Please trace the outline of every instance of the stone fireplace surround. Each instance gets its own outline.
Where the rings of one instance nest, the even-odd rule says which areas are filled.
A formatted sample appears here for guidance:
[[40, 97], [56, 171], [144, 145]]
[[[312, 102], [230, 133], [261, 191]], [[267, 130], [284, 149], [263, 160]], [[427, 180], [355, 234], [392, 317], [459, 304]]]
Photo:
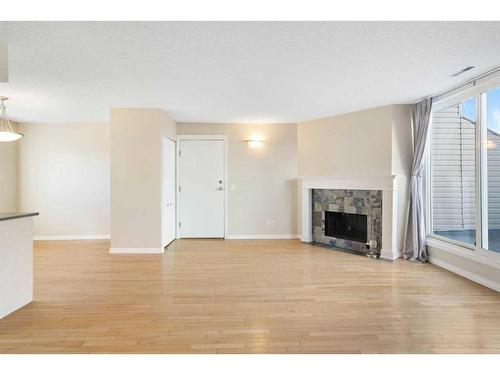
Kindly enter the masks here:
[[315, 189], [352, 190], [377, 190], [382, 191], [382, 242], [380, 248], [380, 258], [388, 260], [394, 260], [400, 257], [400, 252], [397, 246], [397, 225], [398, 221], [397, 192], [397, 175], [392, 176], [372, 177], [359, 178], [355, 177], [300, 177], [298, 180], [298, 189], [301, 225], [301, 240], [304, 242], [313, 242], [313, 224], [312, 211], [313, 213], [312, 190]]
[[[377, 255], [380, 250], [382, 233], [382, 190], [355, 190], [333, 189], [313, 189], [312, 195], [313, 235], [313, 242], [319, 244], [331, 247], [349, 250], [363, 254], [370, 252], [366, 248], [366, 243], [375, 240], [378, 244], [372, 249]], [[362, 242], [328, 236], [326, 233], [326, 220], [325, 216], [326, 212], [334, 212], [366, 215], [366, 220], [367, 240]]]

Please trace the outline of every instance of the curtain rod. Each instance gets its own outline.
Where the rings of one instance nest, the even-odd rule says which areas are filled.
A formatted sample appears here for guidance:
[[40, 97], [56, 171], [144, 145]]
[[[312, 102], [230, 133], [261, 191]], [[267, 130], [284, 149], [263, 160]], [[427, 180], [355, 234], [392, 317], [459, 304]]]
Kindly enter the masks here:
[[475, 84], [476, 81], [482, 78], [484, 78], [500, 71], [500, 66], [498, 66], [494, 68], [489, 70], [466, 81], [452, 88], [435, 95], [430, 95], [424, 98], [423, 99], [431, 97], [434, 100], [439, 97], [459, 89], [463, 87], [472, 83]]

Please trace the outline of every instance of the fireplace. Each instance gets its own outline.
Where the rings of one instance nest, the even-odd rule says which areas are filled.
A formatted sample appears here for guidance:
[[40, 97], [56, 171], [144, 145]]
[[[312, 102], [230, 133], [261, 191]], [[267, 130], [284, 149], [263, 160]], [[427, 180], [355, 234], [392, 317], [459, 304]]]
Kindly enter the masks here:
[[355, 214], [339, 212], [325, 211], [325, 236], [365, 243], [368, 241], [367, 234], [367, 222], [368, 216], [361, 214]]
[[406, 211], [402, 205], [398, 204], [401, 200], [398, 196], [400, 192], [406, 195], [407, 187], [407, 176], [393, 175], [389, 176], [368, 177], [363, 176], [315, 177], [299, 177], [298, 182], [298, 192], [300, 200], [300, 235], [302, 241], [337, 248], [366, 252], [366, 245], [360, 242], [325, 236], [325, 211], [332, 211], [367, 215], [367, 242], [376, 241], [376, 248], [380, 253], [380, 257], [387, 260], [394, 260], [400, 257], [400, 247], [403, 241], [404, 224], [406, 217]]
[[[313, 224], [312, 231], [313, 243], [334, 248], [353, 251], [359, 253], [366, 254], [379, 253], [382, 240], [382, 191], [376, 190], [330, 189], [312, 189], [312, 220]], [[370, 243], [372, 247], [368, 248], [366, 243]]]

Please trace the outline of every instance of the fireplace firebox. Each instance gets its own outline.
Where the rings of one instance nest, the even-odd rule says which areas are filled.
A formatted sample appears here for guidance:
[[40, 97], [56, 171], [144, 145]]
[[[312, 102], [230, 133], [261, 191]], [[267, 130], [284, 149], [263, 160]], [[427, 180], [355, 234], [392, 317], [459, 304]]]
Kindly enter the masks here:
[[367, 234], [367, 216], [368, 215], [329, 211], [325, 211], [325, 235], [331, 237], [347, 240], [366, 243], [368, 241]]

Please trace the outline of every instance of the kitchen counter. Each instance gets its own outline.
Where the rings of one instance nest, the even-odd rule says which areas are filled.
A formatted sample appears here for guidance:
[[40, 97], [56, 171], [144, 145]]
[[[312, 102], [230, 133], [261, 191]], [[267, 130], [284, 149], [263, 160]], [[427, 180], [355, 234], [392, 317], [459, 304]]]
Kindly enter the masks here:
[[29, 303], [33, 300], [33, 217], [39, 213], [0, 213], [0, 319]]
[[0, 221], [6, 220], [10, 220], [15, 219], [40, 215], [37, 213], [31, 212], [33, 213], [0, 213]]

